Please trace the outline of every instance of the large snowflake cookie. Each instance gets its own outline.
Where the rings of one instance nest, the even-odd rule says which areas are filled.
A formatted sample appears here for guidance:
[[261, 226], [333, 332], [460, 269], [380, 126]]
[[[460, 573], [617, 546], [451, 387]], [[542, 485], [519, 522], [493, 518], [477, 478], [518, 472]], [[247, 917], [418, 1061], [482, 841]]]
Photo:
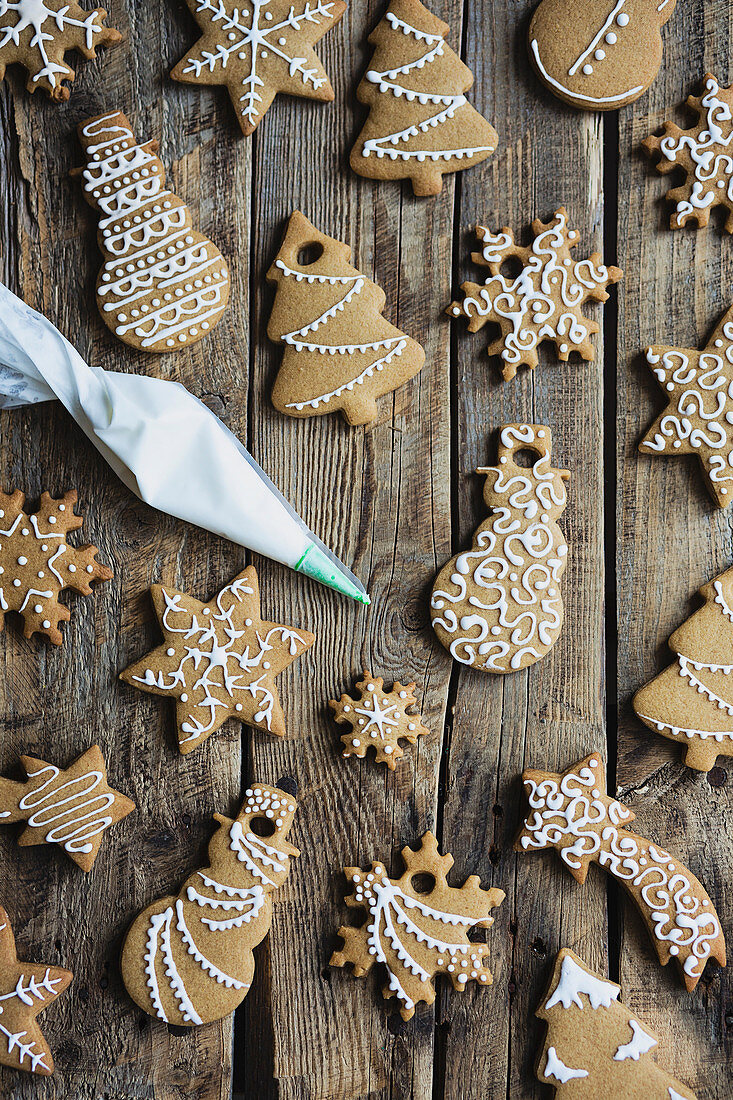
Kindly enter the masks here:
[[[367, 872], [355, 867], [347, 867], [344, 872], [353, 892], [345, 899], [348, 907], [367, 912], [361, 927], [341, 926], [338, 932], [344, 947], [333, 953], [329, 965], [341, 967], [351, 963], [355, 977], [365, 976], [375, 963], [381, 963], [388, 973], [383, 992], [385, 999], [396, 996], [402, 1018], [408, 1020], [413, 1016], [417, 1002], [434, 1003], [436, 995], [432, 979], [439, 973], [447, 974], [456, 990], [464, 990], [471, 980], [488, 987], [494, 980], [488, 966], [489, 945], [470, 940], [470, 934], [477, 928], [489, 928], [495, 923], [490, 911], [504, 901], [505, 893], [498, 889], [482, 889], [478, 876], [472, 875], [461, 888], [449, 886], [447, 876], [454, 862], [452, 855], [440, 856], [436, 838], [428, 831], [422, 838], [417, 852], [405, 845], [401, 853], [406, 870], [400, 878], [390, 879], [383, 863], [375, 861]], [[426, 878], [434, 883], [427, 891], [422, 888]]]
[[642, 143], [649, 154], [657, 157], [656, 169], [664, 175], [678, 168], [686, 173], [686, 183], [667, 192], [667, 199], [676, 205], [669, 220], [673, 230], [694, 222], [699, 228], [708, 225], [711, 210], [718, 205], [729, 211], [724, 228], [733, 234], [733, 87], [723, 88], [711, 74], [704, 78], [704, 91], [701, 97], [689, 96], [686, 105], [698, 115], [697, 125], [685, 131], [670, 121], [665, 122], [663, 136], [651, 136]]
[[20, 962], [17, 957], [14, 937], [7, 912], [0, 905], [0, 1065], [48, 1076], [53, 1073], [54, 1065], [52, 1054], [36, 1020], [38, 1015], [66, 990], [73, 978], [71, 971], [55, 966]]
[[117, 30], [103, 25], [107, 12], [100, 8], [85, 10], [72, 0], [0, 0], [0, 81], [4, 77], [7, 64], [20, 63], [28, 72], [27, 89], [32, 93], [38, 88], [44, 88], [54, 101], [61, 102], [69, 100], [70, 90], [64, 81], [73, 82], [76, 74], [64, 60], [66, 51], [75, 50], [88, 59], [95, 59], [97, 46], [108, 46], [120, 42], [122, 37]]
[[216, 245], [192, 227], [191, 211], [183, 201], [165, 187], [165, 168], [156, 153], [158, 141], [138, 144], [126, 115], [114, 112], [87, 120], [78, 127], [79, 138], [88, 159], [87, 167], [74, 170], [81, 178], [85, 199], [100, 215], [98, 241], [105, 260], [97, 281], [97, 303], [104, 322], [119, 339], [141, 350], [163, 353], [198, 342], [217, 324], [227, 306], [230, 284], [228, 267]]
[[[594, 347], [589, 337], [599, 331], [599, 325], [582, 314], [582, 307], [589, 301], [604, 302], [608, 299], [607, 286], [620, 280], [624, 274], [618, 267], [602, 265], [600, 254], [594, 253], [587, 259], [574, 261], [570, 252], [579, 242], [579, 232], [569, 229], [567, 211], [561, 206], [547, 225], [537, 218], [532, 224], [534, 242], [527, 248], [515, 244], [513, 232], [508, 227], [496, 234], [481, 226], [476, 227], [476, 235], [482, 243], [482, 251], [471, 255], [474, 264], [488, 268], [489, 274], [482, 285], [469, 282], [463, 284], [464, 299], [449, 306], [446, 312], [453, 317], [466, 317], [470, 332], [477, 332], [488, 322], [500, 326], [501, 334], [488, 348], [488, 355], [500, 355], [503, 361], [502, 373], [505, 380], [513, 379], [520, 364], [533, 368], [538, 364], [538, 346], [544, 341], [554, 341], [559, 360], [567, 362], [571, 353], [576, 352], [589, 362], [594, 356]], [[505, 274], [502, 269], [507, 261], [520, 262], [519, 274]]]
[[140, 690], [175, 700], [179, 750], [184, 755], [194, 750], [220, 728], [229, 717], [282, 737], [285, 733], [284, 717], [273, 679], [315, 642], [315, 636], [307, 631], [261, 619], [258, 579], [255, 567], [248, 567], [206, 604], [168, 586], [154, 585], [150, 593], [165, 642], [121, 673], [121, 679]]
[[327, 75], [314, 49], [315, 44], [340, 21], [346, 9], [345, 0], [185, 0], [203, 33], [201, 38], [171, 72], [172, 79], [193, 84], [226, 85], [243, 133], [248, 136], [256, 129], [279, 92], [328, 103], [334, 99], [334, 92]]
[[377, 763], [386, 763], [391, 770], [395, 770], [396, 760], [405, 755], [399, 741], [404, 740], [414, 745], [418, 737], [429, 733], [417, 711], [417, 701], [414, 682], [404, 685], [395, 681], [390, 692], [384, 691], [383, 677], [374, 677], [365, 669], [363, 681], [356, 683], [357, 699], [343, 693], [339, 700], [328, 700], [337, 723], [352, 727], [340, 737], [344, 747], [343, 756], [365, 757], [369, 748], [374, 748]]
[[10, 494], [0, 493], [0, 632], [4, 626], [5, 614], [9, 611], [20, 613], [24, 621], [24, 637], [29, 638], [35, 633], [45, 634], [54, 645], [62, 645], [63, 638], [58, 624], [71, 619], [70, 611], [58, 601], [60, 593], [68, 587], [84, 595], [91, 594], [91, 582], [110, 580], [113, 574], [110, 569], [96, 560], [97, 548], [92, 545], [76, 547], [66, 543], [67, 534], [81, 527], [84, 519], [74, 513], [77, 491], [69, 491], [62, 498], [54, 499], [46, 492], [42, 493], [39, 510], [34, 514], [24, 512], [25, 495], [17, 490]]

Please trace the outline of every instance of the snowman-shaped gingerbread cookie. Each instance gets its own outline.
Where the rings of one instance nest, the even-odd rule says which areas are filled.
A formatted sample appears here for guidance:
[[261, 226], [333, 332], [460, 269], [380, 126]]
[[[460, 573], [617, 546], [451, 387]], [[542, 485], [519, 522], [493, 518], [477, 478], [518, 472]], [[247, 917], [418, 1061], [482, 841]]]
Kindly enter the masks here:
[[661, 27], [671, 18], [677, 0], [584, 0], [542, 0], [531, 21], [529, 31], [529, 50], [532, 61], [540, 77], [559, 98], [582, 110], [613, 110], [632, 102], [641, 96], [655, 78], [662, 60]]

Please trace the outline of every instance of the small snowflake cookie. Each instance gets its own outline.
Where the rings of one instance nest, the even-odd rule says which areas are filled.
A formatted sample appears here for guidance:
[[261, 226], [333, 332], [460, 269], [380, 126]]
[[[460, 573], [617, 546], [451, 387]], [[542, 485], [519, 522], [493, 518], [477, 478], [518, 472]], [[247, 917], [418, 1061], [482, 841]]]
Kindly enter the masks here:
[[672, 16], [677, 0], [583, 0], [542, 0], [529, 25], [529, 48], [531, 59], [539, 77], [556, 96], [576, 108], [587, 110], [613, 110], [633, 102], [643, 94], [657, 75], [662, 59], [661, 29]]
[[327, 102], [334, 101], [334, 91], [314, 48], [315, 44], [341, 20], [347, 6], [344, 0], [185, 0], [202, 32], [202, 37], [170, 73], [174, 80], [193, 84], [226, 86], [243, 133], [248, 136], [256, 129], [278, 93]]
[[[402, 1018], [407, 1021], [414, 1015], [417, 1002], [432, 1004], [436, 996], [433, 979], [438, 972], [448, 975], [455, 990], [463, 991], [471, 980], [483, 986], [492, 985], [493, 978], [488, 966], [489, 947], [486, 943], [474, 942], [468, 937], [477, 928], [491, 928], [495, 920], [490, 911], [502, 903], [506, 895], [501, 889], [482, 889], [479, 877], [472, 874], [461, 888], [448, 885], [447, 876], [454, 863], [452, 855], [440, 856], [436, 837], [428, 831], [422, 838], [417, 852], [406, 845], [401, 852], [405, 870], [400, 878], [390, 879], [383, 863], [373, 861], [368, 872], [356, 867], [346, 867], [344, 873], [353, 891], [345, 900], [348, 907], [367, 912], [361, 927], [341, 926], [337, 932], [344, 946], [332, 954], [329, 965], [341, 967], [351, 963], [355, 977], [365, 976], [375, 963], [381, 963], [387, 971], [387, 981], [383, 988], [384, 999], [396, 996]], [[426, 879], [433, 884], [427, 891], [422, 888]]]
[[65, 82], [73, 83], [76, 72], [64, 61], [66, 51], [75, 50], [88, 59], [96, 58], [96, 47], [113, 45], [121, 41], [122, 36], [117, 30], [103, 25], [107, 12], [100, 8], [85, 10], [72, 0], [0, 0], [0, 80], [4, 78], [6, 66], [15, 63], [23, 64], [28, 74], [27, 89], [32, 93], [38, 88], [45, 89], [54, 101], [63, 102], [69, 99], [70, 90]]
[[248, 567], [206, 604], [186, 594], [161, 584], [150, 588], [155, 611], [165, 642], [121, 673], [121, 679], [140, 690], [175, 700], [179, 750], [184, 755], [194, 750], [218, 730], [229, 717], [278, 736], [285, 736], [284, 718], [274, 679], [316, 641], [314, 635], [307, 631], [268, 621], [261, 618], [259, 587], [255, 567]]
[[387, 180], [411, 179], [415, 195], [430, 196], [441, 193], [444, 174], [458, 172], [486, 160], [495, 150], [499, 139], [493, 126], [470, 105], [464, 93], [473, 85], [473, 75], [446, 42], [450, 27], [432, 13], [418, 0], [393, 0], [385, 16], [368, 38], [374, 49], [371, 65], [357, 89], [358, 100], [370, 108], [370, 114], [350, 156], [353, 170], [364, 177]]
[[399, 742], [405, 740], [414, 745], [418, 737], [429, 733], [417, 711], [417, 701], [414, 682], [404, 685], [395, 681], [389, 694], [383, 690], [383, 677], [373, 677], [369, 671], [364, 670], [364, 679], [356, 684], [358, 699], [342, 693], [340, 700], [328, 700], [338, 724], [351, 726], [350, 732], [344, 733], [341, 738], [344, 748], [343, 756], [365, 757], [370, 746], [375, 749], [377, 763], [386, 763], [391, 770], [395, 769], [397, 760], [405, 754]]
[[0, 632], [4, 627], [5, 614], [9, 611], [18, 612], [24, 620], [24, 637], [29, 638], [35, 633], [44, 634], [54, 645], [62, 645], [63, 638], [58, 624], [71, 618], [69, 610], [59, 602], [59, 594], [68, 587], [84, 595], [91, 595], [91, 582], [110, 580], [113, 575], [110, 569], [96, 560], [97, 548], [91, 545], [76, 547], [66, 543], [67, 534], [81, 527], [84, 519], [74, 513], [77, 491], [69, 491], [61, 499], [53, 499], [48, 492], [42, 493], [39, 510], [34, 515], [24, 512], [25, 495], [17, 490], [10, 494], [0, 493]]
[[73, 977], [70, 971], [56, 966], [19, 962], [14, 937], [7, 912], [0, 905], [0, 1012], [2, 1019], [0, 1026], [0, 1066], [49, 1076], [53, 1073], [54, 1063], [50, 1049], [36, 1020], [37, 1016], [67, 989]]
[[[591, 361], [595, 354], [590, 337], [599, 331], [599, 325], [582, 314], [582, 307], [589, 301], [604, 302], [608, 299], [607, 286], [620, 280], [624, 273], [617, 267], [603, 265], [597, 252], [587, 259], [574, 261], [570, 252], [579, 242], [579, 232], [569, 229], [567, 211], [561, 206], [547, 225], [537, 218], [532, 224], [534, 243], [525, 248], [515, 244], [513, 231], [506, 227], [497, 235], [479, 225], [475, 232], [483, 246], [481, 252], [471, 254], [473, 263], [490, 271], [482, 285], [469, 282], [463, 283], [464, 300], [452, 303], [446, 311], [450, 317], [466, 317], [470, 332], [476, 332], [490, 322], [500, 327], [502, 333], [488, 348], [488, 355], [500, 355], [503, 361], [502, 373], [505, 380], [512, 380], [521, 364], [533, 369], [539, 363], [537, 349], [542, 341], [554, 341], [559, 360], [567, 362], [572, 352], [579, 353], [584, 360]], [[520, 261], [521, 271], [515, 277], [501, 272], [507, 260]]]
[[704, 80], [702, 97], [689, 96], [687, 106], [698, 115], [698, 122], [691, 129], [683, 130], [670, 121], [665, 123], [663, 136], [651, 136], [642, 143], [648, 154], [657, 158], [656, 169], [664, 175], [678, 168], [688, 176], [686, 183], [667, 192], [666, 198], [676, 206], [670, 218], [671, 228], [678, 229], [692, 222], [701, 228], [708, 224], [711, 210], [718, 205], [727, 209], [726, 231], [733, 234], [733, 86], [723, 89], [713, 75], [708, 74]]

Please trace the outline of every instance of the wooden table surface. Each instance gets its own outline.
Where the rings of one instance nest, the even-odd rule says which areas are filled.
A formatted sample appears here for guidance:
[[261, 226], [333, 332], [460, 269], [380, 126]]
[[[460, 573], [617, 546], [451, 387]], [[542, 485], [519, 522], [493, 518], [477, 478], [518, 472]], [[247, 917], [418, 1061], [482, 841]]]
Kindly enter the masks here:
[[[665, 63], [649, 93], [618, 115], [580, 114], [541, 88], [528, 65], [524, 34], [534, 0], [431, 1], [477, 78], [471, 100], [497, 126], [501, 145], [492, 160], [447, 181], [438, 199], [416, 200], [409, 187], [361, 180], [348, 169], [348, 153], [363, 116], [354, 92], [369, 55], [365, 37], [384, 12], [384, 0], [352, 0], [343, 22], [318, 47], [337, 91], [332, 106], [280, 97], [252, 139], [241, 138], [225, 90], [176, 85], [166, 75], [197, 34], [181, 0], [109, 0], [125, 43], [83, 64], [68, 105], [26, 94], [19, 70], [0, 84], [0, 203], [3, 280], [65, 333], [91, 364], [181, 380], [241, 438], [306, 520], [366, 582], [374, 603], [367, 611], [270, 562], [256, 559], [267, 616], [313, 629], [318, 643], [279, 679], [289, 733], [283, 741], [230, 724], [185, 759], [177, 752], [171, 707], [118, 683], [116, 673], [158, 641], [146, 588], [161, 580], [207, 599], [249, 560], [244, 550], [151, 510], [126, 491], [59, 405], [2, 414], [0, 481], [31, 496], [78, 487], [86, 534], [116, 575], [91, 598], [74, 597], [63, 649], [23, 641], [13, 620], [0, 639], [0, 771], [11, 772], [21, 752], [66, 764], [97, 739], [108, 756], [111, 782], [136, 800], [139, 811], [109, 833], [88, 877], [56, 851], [16, 848], [14, 828], [0, 831], [0, 897], [10, 912], [23, 956], [73, 968], [73, 987], [43, 1018], [58, 1066], [51, 1080], [0, 1070], [2, 1097], [83, 1100], [270, 1098], [286, 1100], [535, 1098], [545, 1094], [532, 1073], [541, 1032], [533, 1014], [559, 948], [566, 945], [622, 982], [626, 1004], [660, 1034], [660, 1061], [706, 1100], [730, 1097], [733, 996], [730, 973], [710, 965], [696, 993], [687, 995], [672, 968], [659, 969], [637, 913], [596, 868], [581, 888], [550, 853], [516, 857], [511, 847], [522, 809], [520, 773], [528, 765], [558, 770], [594, 749], [607, 753], [609, 784], [638, 815], [639, 829], [677, 854], [706, 884], [728, 933], [733, 927], [733, 784], [725, 757], [707, 776], [682, 767], [678, 748], [642, 727], [629, 707], [630, 694], [667, 662], [666, 637], [692, 612], [696, 589], [732, 563], [732, 512], [712, 508], [695, 462], [642, 458], [635, 446], [662, 403], [640, 352], [649, 343], [701, 344], [731, 301], [733, 244], [716, 215], [706, 230], [669, 231], [665, 181], [653, 172], [638, 148], [709, 71], [729, 84], [732, 20], [728, 0], [685, 0], [664, 31]], [[244, 781], [295, 778], [301, 799], [293, 839], [304, 852], [276, 899], [273, 931], [256, 951], [256, 983], [235, 1019], [181, 1033], [145, 1016], [125, 994], [116, 963], [122, 935], [133, 915], [202, 864], [214, 812], [235, 812]], [[494, 461], [498, 425], [523, 420], [552, 425], [555, 464], [572, 470], [568, 510], [561, 521], [570, 545], [564, 633], [550, 655], [532, 668], [505, 678], [453, 665], [429, 628], [428, 597], [433, 575], [485, 516], [477, 467]], [[111, 337], [95, 310], [96, 222], [68, 171], [82, 161], [74, 130], [78, 121], [112, 108], [127, 112], [141, 140], [159, 137], [170, 184], [232, 263], [232, 304], [213, 334], [193, 348], [163, 357], [136, 353]], [[273, 294], [263, 279], [293, 208], [353, 247], [357, 265], [387, 292], [387, 317], [424, 344], [428, 361], [419, 376], [380, 402], [380, 421], [369, 429], [349, 429], [338, 415], [295, 421], [277, 414], [268, 399], [280, 355], [264, 334]], [[374, 977], [361, 981], [327, 964], [344, 911], [343, 865], [390, 859], [429, 828], [455, 857], [456, 883], [473, 873], [508, 893], [490, 935], [495, 985], [458, 994], [441, 984], [435, 1006], [421, 1005], [409, 1024], [384, 1006]], [[604, 309], [595, 362], [562, 365], [544, 348], [539, 368], [504, 384], [482, 334], [472, 337], [441, 313], [470, 267], [473, 225], [513, 226], [524, 242], [531, 218], [547, 217], [565, 203], [586, 255], [596, 246], [626, 274]], [[391, 773], [369, 761], [345, 760], [325, 701], [351, 687], [364, 665], [387, 679], [417, 680], [430, 731]]]

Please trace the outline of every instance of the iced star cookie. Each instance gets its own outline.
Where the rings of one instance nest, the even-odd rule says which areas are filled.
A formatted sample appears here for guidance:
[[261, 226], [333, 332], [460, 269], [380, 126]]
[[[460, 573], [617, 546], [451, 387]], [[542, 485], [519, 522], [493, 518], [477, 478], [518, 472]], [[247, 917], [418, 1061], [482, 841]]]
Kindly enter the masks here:
[[255, 130], [279, 92], [329, 103], [334, 100], [334, 92], [327, 75], [314, 49], [315, 44], [340, 21], [348, 5], [342, 0], [185, 0], [202, 32], [202, 37], [170, 73], [174, 80], [195, 84], [226, 86], [243, 133], [248, 136]]
[[662, 61], [661, 27], [669, 21], [677, 0], [586, 0], [582, 4], [572, 0], [542, 0], [531, 21], [529, 29], [529, 51], [538, 76], [557, 97], [577, 108], [588, 110], [612, 110], [633, 102], [641, 96], [656, 77]]
[[53, 1072], [54, 1066], [52, 1054], [36, 1020], [38, 1015], [66, 990], [73, 978], [71, 971], [55, 966], [20, 962], [17, 957], [14, 937], [7, 912], [0, 905], [0, 1065], [49, 1077]]
[[64, 102], [70, 98], [70, 89], [65, 82], [73, 83], [76, 73], [65, 61], [65, 52], [75, 50], [88, 59], [95, 59], [97, 46], [115, 45], [123, 38], [117, 30], [103, 25], [107, 12], [100, 8], [86, 10], [72, 0], [0, 0], [0, 81], [4, 78], [6, 66], [17, 63], [23, 65], [28, 73], [26, 88], [32, 93], [38, 88], [43, 88], [55, 102]]
[[258, 579], [255, 567], [248, 567], [206, 604], [182, 592], [162, 585], [153, 585], [151, 594], [156, 614], [165, 642], [121, 673], [121, 679], [140, 690], [175, 700], [179, 750], [184, 755], [194, 750], [218, 730], [229, 717], [279, 736], [285, 736], [284, 717], [274, 682], [275, 677], [315, 642], [313, 633], [261, 619]]
[[73, 512], [78, 497], [76, 491], [69, 491], [62, 498], [53, 499], [47, 491], [42, 494], [39, 510], [34, 514], [24, 512], [25, 495], [17, 490], [10, 494], [0, 493], [0, 632], [3, 628], [7, 611], [19, 612], [24, 622], [23, 634], [28, 639], [35, 633], [44, 634], [54, 645], [62, 645], [63, 638], [58, 624], [71, 619], [70, 611], [58, 601], [60, 593], [68, 587], [84, 595], [91, 594], [91, 582], [110, 580], [113, 574], [110, 569], [96, 560], [97, 548], [91, 545], [76, 547], [66, 542], [67, 534], [81, 527], [84, 519]]
[[343, 734], [341, 740], [344, 746], [343, 756], [366, 757], [369, 748], [374, 748], [377, 763], [386, 763], [390, 770], [395, 770], [396, 760], [405, 755], [399, 741], [404, 740], [414, 745], [418, 737], [429, 733], [417, 711], [417, 701], [414, 682], [404, 685], [395, 681], [390, 693], [383, 691], [383, 677], [373, 677], [369, 671], [364, 670], [364, 680], [356, 683], [357, 699], [342, 693], [340, 700], [330, 699], [329, 705], [338, 724], [351, 726], [350, 731]]

